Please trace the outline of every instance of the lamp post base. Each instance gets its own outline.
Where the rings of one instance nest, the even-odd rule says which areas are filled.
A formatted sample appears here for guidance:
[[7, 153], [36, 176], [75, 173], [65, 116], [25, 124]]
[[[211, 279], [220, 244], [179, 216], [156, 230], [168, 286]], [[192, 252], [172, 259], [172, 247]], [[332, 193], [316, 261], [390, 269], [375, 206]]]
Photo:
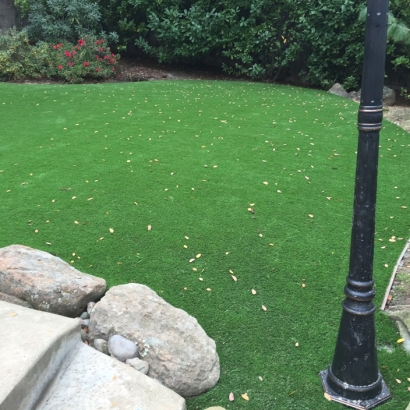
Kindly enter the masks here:
[[337, 402], [349, 407], [359, 410], [368, 410], [373, 408], [385, 401], [389, 399], [391, 395], [383, 379], [381, 380], [382, 386], [382, 390], [375, 398], [367, 400], [350, 400], [337, 394], [329, 385], [327, 380], [328, 374], [328, 370], [322, 370], [319, 374], [321, 378], [324, 391], [329, 397], [331, 401]]

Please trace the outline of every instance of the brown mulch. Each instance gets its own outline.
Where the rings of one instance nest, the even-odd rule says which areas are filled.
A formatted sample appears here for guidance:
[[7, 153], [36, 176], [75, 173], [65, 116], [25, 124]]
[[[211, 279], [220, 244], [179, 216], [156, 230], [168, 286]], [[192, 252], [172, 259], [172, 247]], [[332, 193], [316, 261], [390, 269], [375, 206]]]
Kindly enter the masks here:
[[121, 77], [117, 78], [116, 81], [144, 81], [166, 79], [186, 79], [209, 80], [238, 80], [238, 77], [231, 76], [225, 73], [219, 68], [200, 66], [195, 66], [179, 64], [175, 65], [168, 65], [161, 64], [146, 58], [141, 59], [121, 59], [117, 69]]

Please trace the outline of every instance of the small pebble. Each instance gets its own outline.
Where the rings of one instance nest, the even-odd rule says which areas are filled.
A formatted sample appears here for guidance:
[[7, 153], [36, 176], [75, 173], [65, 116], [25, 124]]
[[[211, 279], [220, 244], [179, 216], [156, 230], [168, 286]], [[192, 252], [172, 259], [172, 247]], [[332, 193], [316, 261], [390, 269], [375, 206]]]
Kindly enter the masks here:
[[225, 408], [218, 406], [212, 406], [214, 407], [210, 407], [204, 410], [225, 410]]
[[87, 334], [85, 330], [82, 329], [80, 330], [81, 334], [81, 339], [84, 343], [87, 339]]
[[145, 361], [138, 358], [134, 358], [130, 359], [127, 359], [125, 363], [129, 365], [138, 371], [146, 375], [148, 373], [149, 369], [149, 364]]
[[82, 326], [87, 326], [88, 328], [90, 320], [91, 319], [81, 319], [80, 322], [82, 328], [84, 327]]
[[94, 342], [94, 348], [99, 351], [107, 355], [109, 355], [108, 346], [108, 344], [106, 340], [102, 339], [95, 339]]
[[110, 354], [119, 361], [126, 362], [127, 359], [131, 359], [137, 357], [138, 353], [138, 348], [134, 342], [122, 336], [117, 334], [110, 337], [108, 341], [108, 349]]
[[90, 318], [90, 314], [89, 316], [88, 312], [84, 311], [86, 312], [83, 312], [80, 316], [81, 319], [88, 319]]

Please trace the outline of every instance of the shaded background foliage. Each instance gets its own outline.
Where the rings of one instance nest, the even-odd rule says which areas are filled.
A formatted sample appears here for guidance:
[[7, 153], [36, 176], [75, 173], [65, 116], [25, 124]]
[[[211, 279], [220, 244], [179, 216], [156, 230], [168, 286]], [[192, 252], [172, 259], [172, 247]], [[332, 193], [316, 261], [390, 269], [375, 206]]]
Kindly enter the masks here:
[[[255, 79], [288, 80], [324, 88], [331, 86], [335, 82], [340, 82], [348, 89], [359, 88], [363, 55], [364, 20], [359, 18], [366, 6], [365, 0], [312, 0], [308, 2], [297, 0], [86, 0], [76, 0], [61, 7], [62, 0], [15, 0], [15, 4], [29, 16], [29, 31], [32, 41], [45, 40], [55, 41], [59, 36], [69, 40], [83, 33], [96, 33], [101, 30], [112, 34], [111, 38], [117, 50], [124, 55], [148, 54], [165, 63], [173, 62], [212, 64], [223, 68], [226, 72]], [[390, 21], [387, 71], [392, 82], [407, 86], [410, 70], [410, 30], [406, 27], [410, 22], [410, 10], [407, 0], [390, 0]]]

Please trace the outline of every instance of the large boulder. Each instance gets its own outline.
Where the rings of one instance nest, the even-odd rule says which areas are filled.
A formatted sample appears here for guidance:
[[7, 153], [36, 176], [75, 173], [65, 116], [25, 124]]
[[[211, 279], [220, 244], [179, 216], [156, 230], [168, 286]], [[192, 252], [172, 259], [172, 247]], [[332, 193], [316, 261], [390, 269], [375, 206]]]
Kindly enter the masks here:
[[101, 339], [108, 340], [113, 334], [119, 334], [138, 344], [140, 356], [149, 364], [148, 376], [157, 379], [166, 386], [182, 396], [187, 397], [198, 395], [210, 389], [217, 383], [220, 373], [219, 358], [216, 351], [215, 343], [205, 332], [195, 319], [184, 311], [174, 307], [168, 303], [147, 286], [140, 284], [126, 284], [112, 287], [96, 305], [91, 315], [89, 330], [89, 340]]
[[386, 106], [393, 106], [395, 103], [395, 91], [392, 89], [388, 87], [384, 86], [383, 89], [383, 105]]
[[350, 98], [350, 96], [348, 92], [343, 88], [341, 84], [337, 83], [335, 83], [328, 91], [329, 93], [345, 98]]
[[[395, 103], [395, 91], [392, 89], [388, 87], [384, 86], [383, 89], [383, 98], [382, 100], [383, 106], [393, 106]], [[351, 92], [351, 98], [355, 99], [356, 99], [360, 102], [361, 94], [361, 90], [360, 90], [356, 93], [355, 94], [355, 98], [353, 96]]]
[[13, 245], [0, 249], [0, 292], [10, 296], [0, 298], [7, 301], [19, 299], [24, 306], [31, 306], [35, 309], [70, 317], [79, 316], [86, 308], [88, 302], [98, 300], [104, 295], [106, 288], [105, 280], [79, 271], [61, 259], [46, 252], [19, 245]]

